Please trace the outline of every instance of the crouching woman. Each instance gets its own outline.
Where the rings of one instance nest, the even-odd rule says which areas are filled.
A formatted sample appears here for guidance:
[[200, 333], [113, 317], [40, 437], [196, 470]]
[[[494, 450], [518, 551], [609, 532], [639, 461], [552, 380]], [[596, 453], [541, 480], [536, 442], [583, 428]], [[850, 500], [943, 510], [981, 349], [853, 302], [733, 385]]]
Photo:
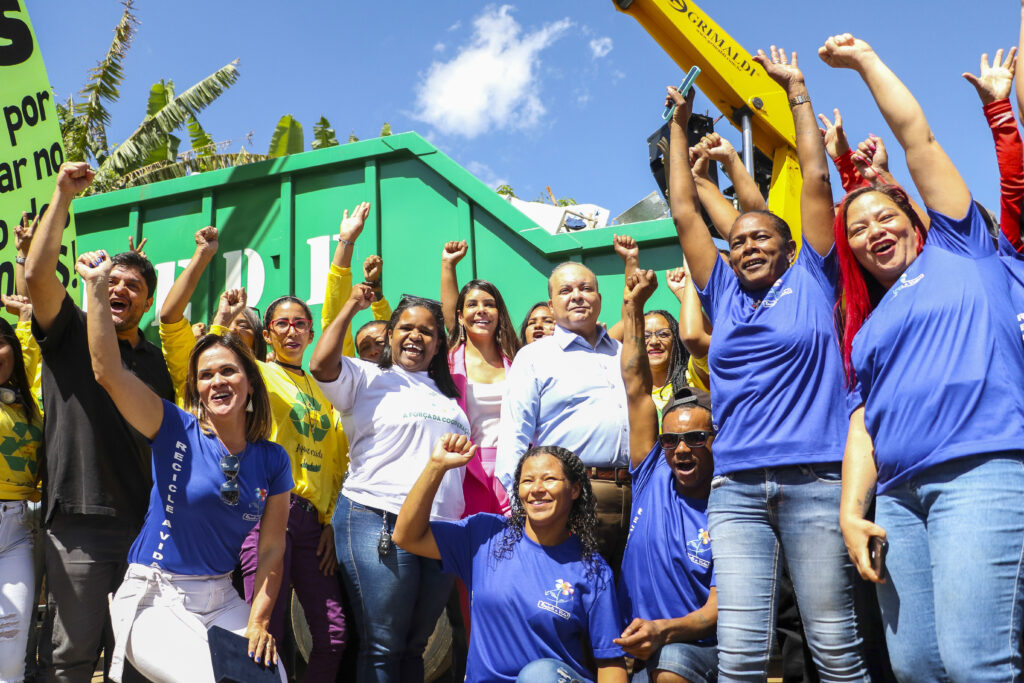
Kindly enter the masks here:
[[[248, 638], [248, 655], [259, 664], [277, 664], [275, 643], [267, 628], [280, 583], [289, 492], [293, 485], [286, 451], [265, 439], [270, 427], [269, 399], [251, 351], [236, 335], [207, 335], [199, 340], [190, 354], [185, 391], [187, 412], [160, 398], [122, 364], [109, 307], [108, 278], [112, 263], [105, 251], [82, 254], [75, 268], [86, 283], [88, 302], [88, 339], [94, 374], [127, 422], [151, 442], [153, 487], [143, 526], [129, 551], [129, 569], [111, 604], [115, 643], [110, 676], [119, 681], [125, 657], [151, 681], [213, 681], [213, 673], [206, 629], [216, 625]], [[251, 608], [238, 597], [229, 580], [246, 534], [261, 520], [257, 588]]]
[[[441, 560], [445, 571], [456, 574], [466, 583], [471, 597], [472, 628], [465, 681], [541, 681], [626, 683], [623, 652], [613, 641], [622, 629], [611, 569], [596, 551], [595, 500], [581, 460], [569, 450], [552, 446], [534, 447], [521, 458], [515, 473], [510, 519], [482, 512], [456, 522], [430, 521], [431, 503], [446, 471], [466, 465], [477, 450], [464, 435], [445, 434], [438, 442], [425, 469], [409, 493], [396, 522], [393, 541], [410, 553]], [[596, 661], [596, 677], [586, 665], [588, 650]]]

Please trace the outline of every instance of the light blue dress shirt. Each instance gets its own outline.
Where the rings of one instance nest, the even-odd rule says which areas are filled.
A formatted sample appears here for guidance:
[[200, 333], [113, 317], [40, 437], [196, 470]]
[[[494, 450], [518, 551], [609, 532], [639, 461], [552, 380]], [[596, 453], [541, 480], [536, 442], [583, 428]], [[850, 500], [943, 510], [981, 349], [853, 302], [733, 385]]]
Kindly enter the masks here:
[[510, 487], [519, 458], [533, 445], [556, 445], [572, 450], [589, 467], [628, 467], [628, 417], [625, 391], [620, 368], [621, 344], [610, 338], [602, 327], [595, 348], [577, 334], [556, 326], [552, 335], [527, 345], [518, 352], [507, 375], [505, 393], [502, 406], [495, 474], [506, 488]]

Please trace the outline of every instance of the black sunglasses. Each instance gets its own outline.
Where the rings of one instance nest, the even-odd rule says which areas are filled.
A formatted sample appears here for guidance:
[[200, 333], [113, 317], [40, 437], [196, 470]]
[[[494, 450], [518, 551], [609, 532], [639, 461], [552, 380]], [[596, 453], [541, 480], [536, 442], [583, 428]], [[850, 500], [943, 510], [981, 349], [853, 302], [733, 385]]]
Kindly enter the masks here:
[[704, 430], [695, 430], [682, 433], [672, 433], [668, 432], [662, 433], [659, 437], [659, 442], [662, 448], [668, 450], [676, 449], [681, 441], [689, 448], [696, 448], [705, 446], [708, 440], [713, 434], [713, 432]]
[[221, 501], [230, 506], [234, 506], [238, 504], [239, 498], [239, 485], [237, 480], [240, 464], [239, 458], [235, 455], [226, 452], [221, 458], [219, 462], [220, 468], [226, 479], [221, 485], [220, 490]]

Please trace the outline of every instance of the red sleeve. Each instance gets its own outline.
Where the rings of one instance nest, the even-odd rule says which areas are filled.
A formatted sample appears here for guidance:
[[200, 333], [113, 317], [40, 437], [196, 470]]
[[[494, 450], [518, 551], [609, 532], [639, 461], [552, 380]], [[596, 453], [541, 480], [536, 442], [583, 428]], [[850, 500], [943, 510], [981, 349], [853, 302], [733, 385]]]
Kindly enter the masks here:
[[852, 150], [848, 150], [838, 157], [833, 158], [833, 162], [839, 174], [843, 188], [847, 193], [870, 184], [860, 175], [852, 160]]
[[1024, 251], [1024, 243], [1021, 238], [1021, 225], [1022, 203], [1024, 199], [1024, 146], [1009, 99], [1001, 99], [983, 106], [983, 110], [992, 132], [995, 145], [1000, 175], [1001, 204], [1000, 225], [1001, 231], [1018, 252]]

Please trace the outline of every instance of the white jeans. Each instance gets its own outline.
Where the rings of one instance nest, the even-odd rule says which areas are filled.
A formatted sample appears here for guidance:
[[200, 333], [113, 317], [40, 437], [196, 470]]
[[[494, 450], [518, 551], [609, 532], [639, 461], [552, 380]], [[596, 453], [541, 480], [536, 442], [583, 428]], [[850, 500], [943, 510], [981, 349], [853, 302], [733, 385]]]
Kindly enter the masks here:
[[0, 683], [23, 681], [27, 642], [32, 622], [34, 592], [33, 535], [29, 525], [26, 501], [0, 502]]
[[[239, 598], [231, 583], [229, 575], [215, 576], [190, 576], [171, 573], [132, 563], [110, 606], [116, 644], [110, 675], [114, 681], [121, 680], [121, 654], [145, 677], [157, 683], [187, 681], [191, 683], [213, 682], [214, 678], [206, 630], [215, 625], [244, 636], [251, 608]], [[286, 680], [283, 666], [279, 664], [278, 669], [282, 682]]]

